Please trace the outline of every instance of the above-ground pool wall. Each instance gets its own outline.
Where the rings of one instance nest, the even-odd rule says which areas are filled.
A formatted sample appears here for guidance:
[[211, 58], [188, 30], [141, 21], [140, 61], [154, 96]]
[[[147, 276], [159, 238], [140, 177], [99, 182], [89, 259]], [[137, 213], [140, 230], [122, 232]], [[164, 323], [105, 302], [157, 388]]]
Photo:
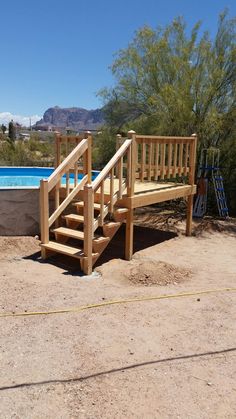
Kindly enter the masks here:
[[7, 236], [30, 235], [34, 235], [39, 234], [39, 222], [40, 218], [39, 211], [39, 188], [33, 189], [0, 189], [0, 235]]

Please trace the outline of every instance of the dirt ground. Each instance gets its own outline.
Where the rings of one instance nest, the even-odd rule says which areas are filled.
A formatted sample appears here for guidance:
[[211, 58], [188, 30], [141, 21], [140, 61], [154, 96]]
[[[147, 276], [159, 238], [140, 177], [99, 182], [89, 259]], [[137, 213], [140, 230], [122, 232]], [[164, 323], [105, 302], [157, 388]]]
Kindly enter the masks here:
[[[112, 305], [73, 313], [24, 317], [14, 317], [0, 318], [0, 418], [30, 419], [53, 418], [195, 418], [236, 418], [236, 291], [220, 291], [213, 293], [183, 297]], [[162, 212], [157, 219], [155, 208], [137, 213], [137, 225], [135, 229], [135, 252], [132, 262], [123, 261], [124, 229], [120, 230], [91, 276], [83, 276], [76, 265], [57, 257], [42, 263], [39, 254], [39, 241], [34, 238], [0, 238], [0, 313], [39, 311], [68, 308], [120, 299], [185, 293], [236, 287], [236, 221], [216, 221], [209, 219], [194, 224], [194, 237], [184, 237], [184, 221], [181, 216], [173, 216], [172, 211]]]

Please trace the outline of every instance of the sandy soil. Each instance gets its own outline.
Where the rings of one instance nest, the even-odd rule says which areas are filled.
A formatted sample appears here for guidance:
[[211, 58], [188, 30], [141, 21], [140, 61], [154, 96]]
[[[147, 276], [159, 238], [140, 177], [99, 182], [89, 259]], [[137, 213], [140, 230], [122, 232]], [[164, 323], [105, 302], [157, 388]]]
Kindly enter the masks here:
[[[186, 297], [109, 306], [76, 313], [32, 317], [0, 318], [1, 327], [0, 342], [0, 418], [40, 419], [49, 418], [236, 418], [236, 292], [228, 291]], [[181, 217], [174, 218], [168, 212], [159, 224], [154, 222], [152, 210], [148, 217], [146, 211], [138, 216], [138, 225], [135, 230], [135, 246], [136, 252], [132, 261], [128, 262], [121, 259], [124, 241], [124, 230], [119, 232], [111, 248], [107, 250], [92, 276], [84, 277], [73, 264], [68, 270], [68, 260], [56, 257], [47, 263], [40, 261], [38, 242], [35, 238], [0, 238], [0, 312], [23, 312], [66, 308], [117, 299], [145, 296], [154, 296], [228, 287], [236, 287], [236, 222], [216, 222], [209, 219], [201, 223], [196, 223], [194, 228], [195, 236], [190, 238], [175, 234], [184, 230], [184, 222]], [[148, 229], [149, 225], [163, 230]], [[116, 258], [107, 262], [111, 256]]]

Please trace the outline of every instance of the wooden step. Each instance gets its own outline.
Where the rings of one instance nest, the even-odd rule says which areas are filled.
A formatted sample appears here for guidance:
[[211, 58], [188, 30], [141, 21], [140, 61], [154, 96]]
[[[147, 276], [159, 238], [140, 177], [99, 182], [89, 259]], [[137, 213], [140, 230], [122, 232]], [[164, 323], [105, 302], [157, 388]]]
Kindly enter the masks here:
[[115, 207], [113, 216], [115, 221], [118, 222], [122, 222], [126, 219], [128, 211], [129, 211], [128, 208], [116, 208]]
[[79, 223], [84, 223], [84, 216], [77, 214], [67, 214], [69, 215], [65, 215], [61, 217], [64, 218], [66, 220], [73, 221]]
[[[79, 202], [74, 202], [73, 205], [77, 207], [75, 208], [84, 208], [84, 201], [77, 201]], [[94, 203], [94, 209], [98, 211], [100, 211], [100, 204], [96, 203]]]
[[41, 247], [54, 253], [61, 253], [79, 259], [83, 258], [84, 256], [83, 250], [81, 249], [70, 246], [56, 242], [52, 241], [48, 241], [50, 242], [46, 244], [41, 244]]
[[57, 240], [58, 236], [65, 236], [69, 238], [69, 237], [80, 240], [84, 240], [84, 232], [65, 227], [59, 227], [52, 230], [55, 234]]
[[103, 228], [103, 233], [105, 237], [109, 237], [112, 238], [115, 234], [119, 228], [121, 224], [120, 222], [108, 222], [104, 224], [102, 228]]
[[[83, 261], [87, 259], [84, 254], [83, 250], [79, 248], [67, 245], [52, 241], [48, 241], [50, 242], [46, 244], [41, 244], [41, 248], [45, 251], [44, 254], [44, 258], [45, 258], [51, 255], [51, 254], [60, 253], [80, 260], [81, 264], [81, 267], [83, 270], [82, 265]], [[92, 253], [93, 264], [96, 261], [99, 256], [99, 253]], [[49, 252], [49, 254], [46, 253]]]
[[67, 227], [72, 229], [76, 229], [79, 225], [84, 223], [84, 217], [82, 215], [76, 214], [67, 214], [69, 215], [65, 215], [61, 217], [66, 220], [66, 225]]
[[108, 237], [100, 236], [93, 239], [93, 250], [96, 254], [97, 253], [101, 254], [108, 244], [110, 240], [110, 238]]
[[[61, 242], [62, 237], [67, 239], [71, 238], [83, 241], [84, 239], [84, 232], [78, 230], [74, 230], [69, 228], [63, 227], [58, 227], [60, 228], [56, 228], [52, 231], [55, 233], [56, 239], [57, 240]], [[93, 239], [93, 251], [96, 253], [101, 253], [103, 250], [107, 245], [111, 238], [102, 236], [98, 236]], [[65, 241], [62, 240], [64, 243]]]

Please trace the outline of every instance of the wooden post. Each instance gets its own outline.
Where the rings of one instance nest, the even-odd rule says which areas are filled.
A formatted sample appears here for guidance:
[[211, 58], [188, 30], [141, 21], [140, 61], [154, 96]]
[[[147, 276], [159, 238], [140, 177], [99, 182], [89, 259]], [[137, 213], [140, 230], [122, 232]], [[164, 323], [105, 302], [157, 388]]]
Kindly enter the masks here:
[[187, 211], [186, 228], [186, 236], [191, 236], [192, 230], [192, 222], [193, 204], [193, 195], [189, 195], [187, 198]]
[[[136, 171], [136, 158], [137, 154], [136, 135], [135, 131], [130, 131], [129, 130], [128, 135], [132, 140], [131, 147], [131, 160], [130, 158], [131, 164], [129, 170], [131, 171], [130, 182], [129, 187], [127, 187], [127, 196], [132, 198], [134, 194], [135, 183]], [[127, 260], [131, 260], [133, 253], [133, 209], [129, 209], [126, 220], [126, 228], [125, 251], [125, 259]]]
[[86, 137], [88, 140], [88, 149], [86, 153], [86, 157], [87, 163], [86, 161], [86, 166], [88, 177], [88, 183], [91, 183], [92, 179], [92, 139], [91, 132], [89, 131], [86, 132]]
[[129, 209], [126, 220], [126, 229], [125, 248], [125, 258], [126, 260], [130, 260], [132, 259], [133, 251], [133, 209]]
[[92, 256], [92, 243], [93, 239], [94, 209], [94, 205], [93, 201], [94, 199], [92, 185], [87, 183], [84, 187], [84, 251], [85, 259], [83, 269], [84, 273], [88, 275], [92, 273], [92, 263], [93, 265]]
[[[189, 172], [189, 183], [194, 186], [195, 172], [195, 164], [196, 154], [197, 134], [192, 134], [193, 140], [190, 145]], [[192, 224], [193, 204], [193, 195], [189, 195], [187, 198], [187, 209], [186, 230], [186, 236], [191, 236], [192, 230]]]
[[[45, 178], [40, 181], [40, 221], [41, 239], [41, 243], [46, 245], [49, 241], [49, 203], [48, 186], [48, 182]], [[42, 247], [41, 251], [41, 255], [44, 260], [46, 257], [46, 251]]]
[[55, 162], [54, 164], [56, 169], [60, 164], [61, 162], [61, 148], [60, 133], [57, 132], [55, 136]]
[[128, 132], [128, 136], [131, 140], [132, 138], [131, 149], [131, 165], [130, 169], [131, 173], [131, 182], [127, 192], [128, 196], [132, 197], [134, 194], [135, 183], [136, 173], [136, 156], [137, 152], [136, 135], [135, 131], [131, 130]]

